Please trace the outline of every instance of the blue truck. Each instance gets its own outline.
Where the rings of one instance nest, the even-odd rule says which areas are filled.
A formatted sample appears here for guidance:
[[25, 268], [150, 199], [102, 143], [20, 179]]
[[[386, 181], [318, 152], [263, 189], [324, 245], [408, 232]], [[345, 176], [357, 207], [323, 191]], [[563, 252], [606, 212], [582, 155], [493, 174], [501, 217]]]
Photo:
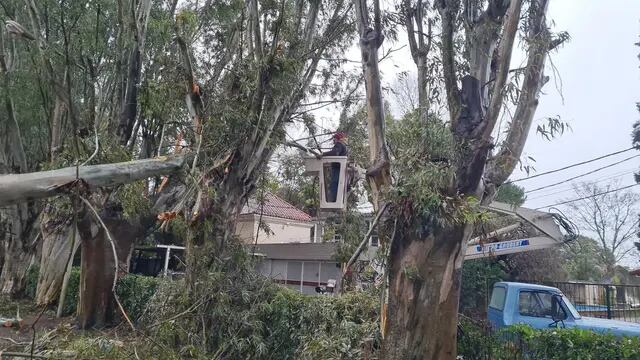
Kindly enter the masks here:
[[576, 328], [611, 334], [618, 336], [640, 336], [640, 324], [608, 319], [604, 319], [581, 316], [575, 307], [559, 289], [547, 286], [513, 282], [499, 282], [494, 285], [487, 315], [492, 328], [497, 329], [517, 324], [525, 324], [537, 329], [546, 329], [558, 327]]

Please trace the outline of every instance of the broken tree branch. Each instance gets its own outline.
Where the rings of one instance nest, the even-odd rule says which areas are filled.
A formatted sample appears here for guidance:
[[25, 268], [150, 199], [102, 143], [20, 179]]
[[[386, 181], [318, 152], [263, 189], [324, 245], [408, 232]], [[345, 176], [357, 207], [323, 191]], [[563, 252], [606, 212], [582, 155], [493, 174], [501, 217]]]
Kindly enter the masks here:
[[378, 223], [381, 217], [389, 206], [388, 202], [383, 205], [383, 206], [378, 213], [371, 224], [370, 228], [354, 253], [348, 261], [344, 269], [343, 273], [347, 273], [349, 269], [358, 258], [364, 249], [367, 243]]
[[71, 191], [76, 181], [83, 181], [90, 189], [101, 187], [110, 187], [156, 176], [172, 174], [178, 172], [187, 162], [190, 156], [175, 156], [99, 165], [80, 167], [70, 167], [54, 170], [30, 173], [4, 175], [0, 177], [0, 206], [50, 197], [63, 193]]

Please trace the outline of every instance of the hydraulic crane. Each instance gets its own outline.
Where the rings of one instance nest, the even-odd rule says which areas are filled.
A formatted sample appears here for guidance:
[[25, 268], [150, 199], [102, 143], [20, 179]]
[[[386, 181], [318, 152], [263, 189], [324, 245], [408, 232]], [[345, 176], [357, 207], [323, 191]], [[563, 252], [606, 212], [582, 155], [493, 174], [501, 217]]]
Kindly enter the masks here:
[[483, 208], [489, 211], [499, 214], [508, 216], [509, 224], [489, 233], [474, 237], [469, 241], [465, 255], [465, 260], [494, 256], [504, 255], [536, 250], [558, 246], [573, 240], [577, 237], [577, 232], [574, 226], [560, 214], [541, 211], [522, 207], [518, 207], [500, 202], [493, 202]]

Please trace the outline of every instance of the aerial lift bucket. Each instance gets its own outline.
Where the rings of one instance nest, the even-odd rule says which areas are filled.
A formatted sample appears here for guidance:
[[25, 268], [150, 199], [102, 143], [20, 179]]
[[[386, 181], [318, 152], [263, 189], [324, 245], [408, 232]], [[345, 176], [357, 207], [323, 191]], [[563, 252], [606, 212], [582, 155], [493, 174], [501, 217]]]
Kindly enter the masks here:
[[[316, 176], [319, 178], [320, 192], [320, 209], [325, 210], [333, 210], [338, 211], [346, 209], [347, 187], [346, 175], [347, 165], [347, 156], [326, 156], [319, 159], [312, 157], [305, 157], [305, 170], [304, 175], [311, 176]], [[338, 184], [336, 192], [335, 201], [329, 198], [331, 181], [331, 166], [337, 164], [340, 168], [338, 178]]]

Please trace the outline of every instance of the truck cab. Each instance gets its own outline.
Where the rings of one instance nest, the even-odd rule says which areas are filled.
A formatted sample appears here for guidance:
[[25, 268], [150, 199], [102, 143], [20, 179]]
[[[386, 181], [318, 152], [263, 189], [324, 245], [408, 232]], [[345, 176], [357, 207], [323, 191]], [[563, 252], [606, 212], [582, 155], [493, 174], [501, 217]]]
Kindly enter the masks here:
[[557, 288], [546, 286], [513, 282], [499, 282], [494, 285], [488, 310], [487, 315], [492, 328], [497, 329], [517, 324], [525, 324], [537, 329], [547, 329], [557, 327], [576, 328], [604, 333], [610, 333], [617, 336], [640, 336], [640, 324], [614, 320], [594, 318], [581, 316], [566, 296]]

